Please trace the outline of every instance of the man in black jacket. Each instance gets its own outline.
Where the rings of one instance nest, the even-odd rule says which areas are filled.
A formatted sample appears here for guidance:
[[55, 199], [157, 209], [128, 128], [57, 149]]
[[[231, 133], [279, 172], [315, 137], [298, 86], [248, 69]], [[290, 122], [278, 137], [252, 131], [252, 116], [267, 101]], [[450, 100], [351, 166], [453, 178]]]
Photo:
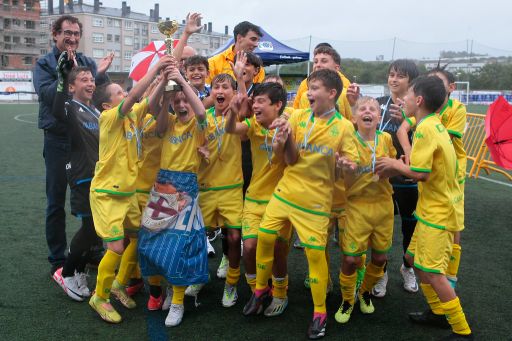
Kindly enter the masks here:
[[[39, 112], [38, 127], [44, 130], [44, 139], [43, 156], [45, 160], [46, 174], [46, 194], [47, 198], [46, 221], [46, 237], [49, 250], [48, 259], [51, 265], [51, 274], [65, 263], [65, 251], [67, 246], [65, 228], [65, 203], [67, 184], [65, 166], [69, 160], [68, 155], [70, 147], [65, 124], [56, 120], [51, 114], [52, 107], [57, 90], [58, 78], [56, 69], [59, 56], [64, 51], [77, 51], [82, 33], [82, 25], [77, 18], [69, 15], [63, 15], [52, 24], [52, 36], [55, 44], [51, 52], [40, 58], [35, 65], [33, 81], [35, 89], [39, 97]], [[113, 53], [103, 59], [97, 68], [94, 60], [79, 53], [75, 54], [75, 65], [86, 66], [91, 69], [97, 85], [101, 84], [109, 80], [106, 72], [113, 59]]]

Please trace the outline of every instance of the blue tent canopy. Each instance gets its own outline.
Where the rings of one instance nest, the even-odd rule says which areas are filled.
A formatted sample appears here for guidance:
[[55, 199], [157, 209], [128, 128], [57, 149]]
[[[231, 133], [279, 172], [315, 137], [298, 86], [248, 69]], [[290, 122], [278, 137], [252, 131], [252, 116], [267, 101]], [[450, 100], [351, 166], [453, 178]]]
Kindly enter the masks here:
[[[309, 52], [303, 52], [290, 47], [278, 41], [260, 27], [260, 29], [263, 34], [259, 42], [259, 46], [254, 51], [262, 60], [265, 66], [269, 65], [295, 63], [309, 60]], [[234, 38], [231, 38], [226, 44], [212, 53], [212, 56], [216, 55], [224, 51], [234, 43]]]

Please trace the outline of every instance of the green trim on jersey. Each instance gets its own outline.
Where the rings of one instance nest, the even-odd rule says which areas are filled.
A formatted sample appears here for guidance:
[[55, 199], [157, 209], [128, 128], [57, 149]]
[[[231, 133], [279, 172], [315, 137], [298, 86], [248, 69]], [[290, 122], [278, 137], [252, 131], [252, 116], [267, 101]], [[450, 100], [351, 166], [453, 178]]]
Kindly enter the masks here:
[[248, 125], [246, 126], [251, 127], [250, 121], [246, 118], [245, 117], [244, 122]]
[[118, 117], [120, 119], [124, 119], [125, 116], [121, 111], [123, 103], [124, 105], [125, 99], [123, 99], [118, 106], [118, 111], [117, 109], [118, 113], [117, 111]]
[[277, 235], [278, 233], [277, 231], [265, 229], [265, 228], [260, 227], [259, 230], [260, 231], [268, 234], [272, 234]]
[[415, 254], [408, 250], [406, 250], [406, 254], [407, 254], [412, 257], [414, 258], [415, 256]]
[[431, 173], [432, 171], [431, 169], [421, 168], [414, 167], [410, 167], [410, 170], [417, 172], [426, 173]]
[[379, 250], [372, 248], [372, 252], [374, 252], [378, 254], [384, 254], [388, 253], [391, 248], [391, 246], [386, 249], [384, 250]]
[[226, 228], [237, 229], [242, 229], [242, 226], [240, 225], [230, 225], [226, 223], [224, 223], [224, 225]]
[[241, 187], [243, 186], [243, 182], [240, 183], [231, 185], [230, 185], [215, 187], [200, 189], [198, 190], [201, 192], [213, 191], [217, 191], [231, 189]]
[[333, 213], [340, 213], [345, 211], [347, 209], [343, 208], [332, 208], [331, 211]]
[[246, 196], [245, 199], [246, 201], [253, 202], [259, 204], [268, 204], [269, 202], [269, 200], [265, 200], [253, 199], [249, 197]]
[[414, 217], [420, 222], [427, 226], [438, 229], [443, 230], [447, 229], [446, 228], [445, 226], [434, 224], [429, 222], [425, 220], [420, 217], [419, 216], [416, 212], [413, 212]]
[[452, 135], [453, 135], [458, 138], [462, 138], [463, 136], [464, 135], [459, 132], [452, 130], [448, 130], [448, 133]]
[[429, 114], [421, 119], [418, 123], [417, 121], [417, 127], [419, 127], [419, 126], [423, 121], [432, 116], [436, 115], [436, 113], [433, 113]]
[[126, 237], [124, 236], [120, 236], [122, 237], [108, 238], [102, 238], [103, 241], [108, 242], [112, 242], [124, 239]]
[[436, 269], [431, 269], [424, 267], [419, 264], [415, 262], [414, 261], [414, 266], [424, 272], [434, 273], [441, 274], [441, 271]]
[[110, 195], [125, 196], [125, 197], [132, 196], [135, 192], [136, 191], [130, 192], [123, 192], [110, 190], [104, 189], [94, 189], [94, 192], [101, 193], [112, 194]]
[[136, 193], [149, 194], [150, 194], [150, 191], [136, 189]]
[[367, 250], [357, 253], [353, 253], [345, 251], [342, 251], [343, 254], [348, 256], [359, 257], [360, 257], [368, 251]]
[[258, 235], [257, 234], [253, 234], [251, 235], [247, 235], [242, 237], [242, 240], [253, 239], [257, 239], [258, 237]]
[[304, 208], [291, 202], [290, 202], [283, 198], [279, 196], [275, 193], [272, 195], [284, 203], [292, 207], [307, 213], [323, 216], [330, 217], [330, 213], [328, 213], [317, 211], [312, 210]]
[[319, 246], [308, 244], [301, 242], [300, 245], [304, 247], [311, 248], [309, 249], [314, 249], [322, 251], [325, 251], [325, 247], [321, 246]]

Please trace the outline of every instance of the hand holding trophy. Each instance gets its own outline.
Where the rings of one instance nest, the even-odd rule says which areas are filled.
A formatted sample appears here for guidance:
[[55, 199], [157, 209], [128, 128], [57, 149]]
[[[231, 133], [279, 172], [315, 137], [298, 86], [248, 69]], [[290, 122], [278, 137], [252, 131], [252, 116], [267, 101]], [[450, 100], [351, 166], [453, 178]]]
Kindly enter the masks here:
[[[173, 48], [174, 40], [172, 36], [178, 29], [178, 24], [176, 20], [169, 20], [163, 21], [158, 23], [158, 28], [160, 32], [166, 36], [164, 41], [166, 46], [166, 54], [173, 56]], [[177, 91], [181, 90], [181, 86], [174, 81], [173, 80], [169, 80], [165, 88], [165, 91]]]

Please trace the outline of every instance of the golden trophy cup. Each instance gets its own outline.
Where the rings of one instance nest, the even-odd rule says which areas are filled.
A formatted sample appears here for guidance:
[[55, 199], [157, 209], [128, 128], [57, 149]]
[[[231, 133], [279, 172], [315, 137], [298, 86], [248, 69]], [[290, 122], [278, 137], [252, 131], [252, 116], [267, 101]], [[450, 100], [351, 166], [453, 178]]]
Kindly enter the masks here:
[[[174, 40], [172, 36], [178, 29], [178, 24], [176, 20], [168, 20], [166, 21], [162, 21], [158, 23], [158, 28], [160, 32], [166, 36], [164, 41], [166, 46], [166, 54], [173, 56], [173, 48]], [[181, 90], [181, 86], [174, 81], [173, 80], [169, 80], [165, 88], [165, 91], [177, 91]]]

